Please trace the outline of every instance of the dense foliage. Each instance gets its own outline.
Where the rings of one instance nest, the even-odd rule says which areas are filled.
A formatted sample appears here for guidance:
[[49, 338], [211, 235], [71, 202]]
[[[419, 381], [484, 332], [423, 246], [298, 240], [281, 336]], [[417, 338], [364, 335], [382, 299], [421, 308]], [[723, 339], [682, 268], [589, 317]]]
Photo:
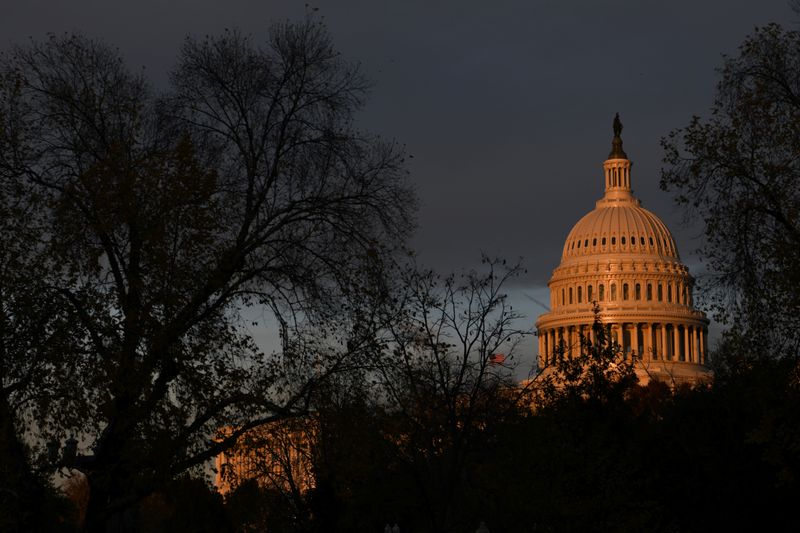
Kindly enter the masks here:
[[[177, 484], [142, 509], [140, 514], [166, 531], [382, 531], [386, 524], [399, 524], [402, 532], [474, 531], [483, 520], [492, 532], [565, 531], [676, 531], [745, 530], [793, 531], [796, 523], [794, 503], [800, 495], [800, 368], [786, 360], [753, 360], [741, 357], [734, 372], [721, 374], [711, 387], [671, 391], [664, 383], [654, 382], [644, 387], [619, 377], [614, 368], [605, 379], [592, 381], [596, 395], [555, 394], [547, 397], [549, 404], [534, 411], [522, 402], [508, 403], [515, 390], [494, 390], [496, 406], [485, 408], [485, 422], [471, 438], [463, 461], [459, 462], [453, 442], [433, 441], [436, 445], [409, 456], [401, 432], [412, 430], [402, 413], [379, 408], [365, 400], [364, 390], [351, 383], [350, 392], [318, 414], [321, 433], [315, 452], [316, 488], [303, 495], [301, 505], [285, 492], [246, 481], [223, 502], [208, 494], [182, 492], [200, 488]], [[459, 464], [457, 498], [451, 501], [447, 514], [430, 515], [429, 498], [442, 498], [442, 475], [455, 463]], [[446, 420], [447, 413], [434, 409], [419, 414], [420, 428], [428, 432]], [[181, 526], [177, 517], [197, 514], [191, 500], [209, 502], [203, 506], [204, 529], [193, 520]], [[442, 401], [429, 389], [430, 406]], [[572, 382], [586, 392], [587, 383]]]
[[[349, 313], [384, 272], [380, 266], [404, 240], [413, 225], [413, 194], [406, 185], [401, 149], [355, 129], [352, 122], [369, 86], [356, 66], [341, 59], [324, 27], [316, 20], [275, 25], [262, 45], [236, 32], [184, 42], [165, 93], [156, 92], [142, 73], [131, 71], [115, 48], [79, 35], [55, 36], [14, 48], [0, 59], [0, 231], [0, 423], [11, 471], [27, 472], [29, 480], [65, 467], [83, 472], [90, 486], [86, 528], [103, 531], [109, 523], [125, 524], [127, 509], [187, 471], [201, 474], [205, 464], [251, 427], [304, 412], [316, 385], [345, 366], [370, 332], [353, 328]], [[16, 475], [4, 478], [2, 515], [16, 517], [21, 530], [32, 527], [21, 518], [30, 507], [26, 486]], [[277, 323], [282, 347], [274, 353], [262, 353], [254, 339], [253, 315]], [[225, 425], [236, 429], [219, 440], [216, 432]]]
[[707, 117], [694, 117], [688, 127], [672, 132], [664, 141], [666, 166], [662, 175], [661, 187], [675, 192], [677, 201], [687, 209], [687, 214], [702, 220], [706, 239], [699, 254], [708, 261], [710, 276], [705, 288], [717, 318], [734, 327], [742, 351], [796, 354], [800, 347], [800, 247], [800, 32], [772, 24], [757, 30], [743, 42], [737, 55], [725, 59], [715, 101]]

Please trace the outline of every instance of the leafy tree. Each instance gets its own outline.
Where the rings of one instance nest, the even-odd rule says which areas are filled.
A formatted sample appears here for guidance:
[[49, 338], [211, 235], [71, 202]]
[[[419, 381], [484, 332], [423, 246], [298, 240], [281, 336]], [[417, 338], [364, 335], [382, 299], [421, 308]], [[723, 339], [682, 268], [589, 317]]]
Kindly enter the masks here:
[[[68, 35], [16, 48], [0, 64], [0, 185], [41, 215], [41, 224], [30, 236], [11, 228], [2, 237], [33, 243], [41, 286], [32, 285], [39, 302], [47, 299], [55, 318], [69, 317], [69, 342], [61, 349], [39, 350], [36, 355], [49, 372], [30, 389], [48, 400], [47, 409], [31, 407], [13, 412], [16, 436], [34, 425], [51, 438], [78, 437], [80, 453], [65, 453], [65, 464], [86, 474], [91, 489], [86, 528], [101, 531], [109, 520], [177, 475], [199, 467], [251, 428], [307, 409], [311, 392], [326, 376], [341, 369], [359, 343], [337, 344], [337, 332], [350, 323], [339, 317], [339, 302], [354, 300], [380, 272], [381, 262], [410, 231], [414, 196], [405, 185], [402, 154], [395, 146], [359, 132], [351, 125], [354, 112], [363, 104], [367, 84], [356, 67], [341, 60], [324, 28], [312, 19], [303, 23], [275, 25], [263, 47], [237, 32], [184, 42], [166, 95], [156, 95], [143, 75], [130, 72], [115, 49], [82, 36]], [[253, 309], [266, 309], [281, 327], [282, 350], [275, 354], [260, 353], [248, 326]], [[12, 372], [25, 376], [25, 351], [9, 354]], [[220, 441], [214, 435], [222, 425], [237, 428]], [[21, 312], [46, 318], [32, 303]]]
[[642, 462], [647, 456], [647, 442], [650, 411], [645, 408], [650, 390], [639, 387], [632, 360], [626, 360], [619, 345], [611, 337], [609, 327], [603, 324], [596, 308], [591, 338], [581, 338], [580, 349], [568, 354], [566, 346], [557, 347], [555, 361], [537, 376], [532, 385], [532, 410], [515, 412], [499, 429], [490, 465], [483, 474], [494, 512], [490, 519], [504, 529], [510, 531], [528, 531], [534, 529], [570, 531], [600, 530], [607, 531], [649, 530], [656, 523], [657, 505], [641, 491], [647, 485], [641, 474]]
[[556, 410], [566, 407], [574, 408], [577, 404], [580, 408], [616, 404], [625, 401], [638, 382], [634, 369], [634, 361], [624, 357], [620, 346], [611, 337], [609, 326], [603, 325], [598, 306], [594, 306], [595, 319], [592, 326], [593, 340], [586, 338], [580, 339], [580, 349], [573, 355], [567, 355], [566, 348], [563, 344], [557, 347], [554, 363], [538, 376], [535, 388], [537, 409]]
[[[800, 279], [800, 165], [800, 33], [771, 23], [746, 38], [736, 55], [725, 58], [714, 104], [707, 118], [694, 117], [688, 127], [673, 132], [663, 141], [668, 167], [662, 173], [662, 187], [676, 192], [676, 198], [689, 215], [698, 215], [706, 226], [704, 254], [711, 269], [710, 297], [717, 317], [730, 325], [714, 355], [715, 381], [711, 388], [677, 396], [671, 408], [663, 411], [657, 440], [669, 453], [663, 459], [672, 468], [655, 470], [656, 483], [670, 489], [661, 496], [680, 529], [785, 529], [793, 520], [790, 502], [797, 498], [798, 437], [797, 426], [797, 357], [800, 346], [800, 291], [796, 290]], [[685, 449], [693, 449], [697, 460], [689, 464], [680, 460]], [[702, 502], [713, 513], [697, 514], [688, 510]]]
[[55, 265], [37, 242], [36, 237], [43, 226], [35, 203], [20, 197], [19, 185], [0, 182], [0, 459], [0, 530], [19, 531], [56, 528], [53, 491], [40, 464], [31, 457], [29, 443], [19, 438], [26, 433], [29, 437], [37, 432], [33, 414], [47, 412], [51, 398], [42, 391], [70, 380], [70, 364], [54, 365], [55, 359], [74, 347], [74, 337], [70, 330], [75, 314], [65, 307], [62, 296], [47, 283], [48, 273]]
[[662, 141], [667, 168], [662, 171], [661, 188], [675, 191], [677, 202], [685, 207], [689, 215], [698, 216], [705, 224], [705, 243], [701, 252], [708, 261], [711, 272], [710, 295], [716, 318], [733, 326], [740, 351], [754, 353], [767, 347], [773, 354], [796, 353], [800, 345], [800, 225], [800, 168], [798, 157], [800, 149], [800, 33], [771, 24], [758, 29], [743, 42], [737, 55], [725, 58], [715, 100], [707, 118], [694, 117], [687, 127], [674, 131]]

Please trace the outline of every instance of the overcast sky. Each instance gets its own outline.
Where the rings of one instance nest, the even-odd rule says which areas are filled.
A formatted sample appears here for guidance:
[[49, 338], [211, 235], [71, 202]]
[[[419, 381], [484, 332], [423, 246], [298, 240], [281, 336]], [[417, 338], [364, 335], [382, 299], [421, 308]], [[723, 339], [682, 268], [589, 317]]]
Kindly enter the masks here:
[[[777, 22], [791, 26], [797, 19], [784, 0], [653, 0], [387, 1], [314, 1], [310, 3], [325, 20], [336, 44], [347, 59], [359, 62], [376, 85], [358, 121], [364, 128], [404, 143], [412, 156], [411, 177], [422, 203], [413, 245], [425, 264], [445, 271], [475, 265], [481, 251], [511, 259], [523, 257], [529, 272], [514, 293], [514, 299], [532, 321], [543, 310], [524, 295], [547, 301], [546, 282], [558, 263], [565, 238], [574, 223], [593, 207], [603, 190], [602, 163], [610, 149], [612, 117], [618, 111], [623, 121], [625, 150], [633, 162], [633, 192], [672, 229], [684, 262], [697, 269], [692, 250], [698, 247], [699, 228], [684, 227], [670, 197], [657, 188], [662, 154], [658, 140], [673, 129], [686, 125], [692, 114], [705, 114], [712, 101], [722, 54], [731, 54], [756, 25]], [[238, 28], [261, 40], [272, 21], [304, 18], [307, 8], [302, 1], [212, 0], [21, 0], [5, 3], [0, 21], [0, 48], [51, 32], [80, 31], [117, 45], [134, 67], [144, 66], [156, 83], [162, 84], [185, 35], [218, 34], [226, 28]]]

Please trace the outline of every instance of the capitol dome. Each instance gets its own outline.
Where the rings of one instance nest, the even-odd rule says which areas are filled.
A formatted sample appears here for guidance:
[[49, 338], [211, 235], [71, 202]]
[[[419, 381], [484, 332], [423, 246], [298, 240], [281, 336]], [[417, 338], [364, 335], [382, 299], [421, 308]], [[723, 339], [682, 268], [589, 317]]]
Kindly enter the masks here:
[[562, 255], [562, 263], [573, 258], [579, 260], [588, 255], [610, 254], [657, 255], [669, 260], [679, 260], [677, 248], [671, 234], [665, 225], [656, 215], [641, 207], [638, 200], [632, 199], [628, 202], [616, 202], [611, 205], [600, 200], [596, 208], [583, 217], [573, 228], [567, 237]]
[[674, 239], [665, 224], [653, 213], [642, 207], [640, 201], [633, 196], [631, 186], [631, 164], [622, 148], [621, 124], [617, 115], [614, 122], [614, 136], [611, 153], [604, 163], [605, 193], [592, 210], [578, 221], [567, 236], [560, 263], [549, 281], [551, 310], [539, 317], [536, 326], [539, 343], [539, 368], [547, 368], [559, 353], [573, 354], [582, 349], [583, 341], [591, 338], [595, 304], [599, 310], [601, 321], [610, 327], [612, 336], [621, 347], [624, 357], [634, 359], [640, 380], [661, 379], [675, 384], [683, 382], [695, 383], [710, 377], [706, 363], [708, 318], [693, 307], [693, 279], [681, 261]]

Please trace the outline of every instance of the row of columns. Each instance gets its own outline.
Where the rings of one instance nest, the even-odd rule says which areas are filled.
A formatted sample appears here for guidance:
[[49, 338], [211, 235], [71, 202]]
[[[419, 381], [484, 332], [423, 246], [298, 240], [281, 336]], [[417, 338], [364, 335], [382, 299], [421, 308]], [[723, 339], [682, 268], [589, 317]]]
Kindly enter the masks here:
[[611, 160], [607, 160], [604, 165], [606, 182], [606, 190], [616, 188], [620, 188], [630, 190], [630, 175], [631, 163], [627, 159], [615, 161]]
[[[707, 344], [706, 327], [681, 324], [661, 323], [614, 323], [603, 325], [610, 328], [611, 338], [620, 345], [624, 358], [631, 357], [647, 361], [653, 360], [680, 361], [702, 364], [706, 364]], [[571, 357], [583, 351], [583, 338], [595, 343], [592, 325], [577, 325], [539, 331], [539, 351], [540, 365], [552, 364], [553, 355], [563, 342], [564, 354]]]

